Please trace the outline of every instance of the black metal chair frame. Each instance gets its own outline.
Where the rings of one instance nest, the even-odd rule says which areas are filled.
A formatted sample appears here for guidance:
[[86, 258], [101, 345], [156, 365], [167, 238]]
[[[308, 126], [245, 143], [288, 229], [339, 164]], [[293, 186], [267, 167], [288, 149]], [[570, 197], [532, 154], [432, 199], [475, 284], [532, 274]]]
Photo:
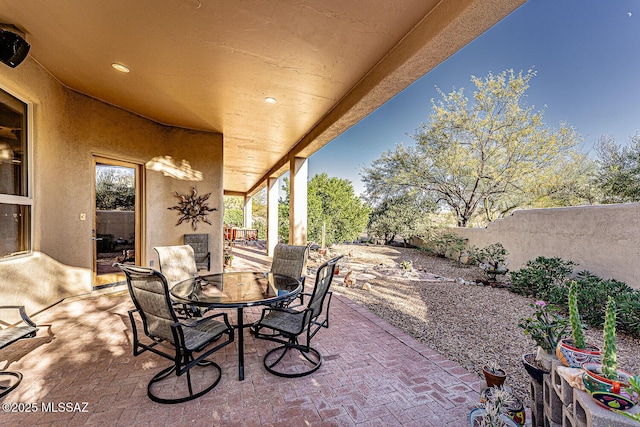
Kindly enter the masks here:
[[[342, 255], [330, 260], [319, 267], [317, 273], [313, 293], [306, 293], [310, 298], [307, 306], [302, 310], [296, 310], [291, 307], [269, 307], [263, 309], [261, 318], [251, 328], [256, 338], [277, 342], [281, 345], [267, 352], [263, 360], [264, 365], [268, 372], [278, 376], [290, 378], [308, 375], [319, 369], [323, 361], [322, 356], [319, 351], [311, 346], [311, 340], [322, 327], [329, 328], [329, 311], [332, 294], [329, 288], [334, 275], [334, 267]], [[299, 352], [311, 365], [309, 369], [298, 372], [292, 372], [278, 371], [276, 367], [292, 349]], [[287, 328], [286, 320], [302, 319], [295, 321], [297, 328]], [[273, 363], [269, 361], [270, 357], [280, 351], [282, 352]], [[299, 336], [306, 332], [306, 341], [303, 345], [299, 341]], [[278, 322], [269, 321], [279, 317], [283, 318], [284, 322], [278, 327]], [[326, 310], [324, 318], [320, 320], [327, 296]], [[270, 329], [273, 333], [263, 333], [262, 329]]]
[[[147, 388], [147, 394], [151, 400], [161, 403], [180, 403], [200, 397], [213, 389], [219, 382], [221, 378], [221, 369], [218, 364], [205, 358], [234, 341], [234, 327], [229, 323], [227, 313], [220, 313], [187, 323], [180, 322], [176, 316], [173, 304], [170, 298], [167, 281], [161, 273], [149, 268], [137, 267], [118, 264], [117, 266], [123, 270], [126, 275], [130, 295], [136, 308], [128, 311], [133, 333], [133, 353], [136, 357], [147, 350], [173, 361], [172, 365], [158, 372], [150, 381]], [[152, 276], [161, 281], [165, 300], [172, 316], [171, 330], [173, 337], [173, 342], [153, 336], [150, 332], [147, 317], [138, 300], [133, 289], [132, 279], [142, 276]], [[166, 378], [173, 373], [179, 376], [186, 374], [189, 395], [173, 399], [160, 397], [152, 392], [152, 385]], [[185, 328], [195, 328], [218, 317], [222, 317], [226, 329], [216, 335], [212, 335], [198, 347], [190, 348], [185, 339]], [[190, 371], [196, 365], [213, 367], [217, 372], [214, 382], [197, 393], [193, 393]], [[137, 314], [141, 318], [145, 335], [150, 339], [152, 343], [141, 343], [134, 315]], [[172, 346], [175, 351], [174, 355], [161, 350], [155, 346], [167, 344]], [[205, 351], [206, 347], [218, 340], [224, 334], [228, 334], [228, 339]], [[196, 358], [195, 353], [200, 353]]]
[[[35, 323], [27, 315], [24, 306], [0, 306], [0, 310], [18, 310], [21, 317], [22, 321], [26, 326], [17, 326], [5, 328], [0, 330], [0, 349], [4, 348], [12, 344], [21, 339], [35, 337], [38, 329]], [[1, 370], [0, 373], [0, 378], [13, 377], [13, 381], [8, 386], [0, 385], [0, 397], [3, 397], [16, 388], [21, 382], [23, 377], [21, 373], [16, 371]]]

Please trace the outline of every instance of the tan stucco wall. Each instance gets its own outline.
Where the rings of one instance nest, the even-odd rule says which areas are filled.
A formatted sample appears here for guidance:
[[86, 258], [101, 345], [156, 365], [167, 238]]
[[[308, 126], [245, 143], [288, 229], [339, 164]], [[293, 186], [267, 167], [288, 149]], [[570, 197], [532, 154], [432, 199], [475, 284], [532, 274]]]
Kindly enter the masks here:
[[[26, 305], [29, 312], [34, 312], [66, 297], [92, 291], [93, 243], [91, 239], [93, 224], [93, 154], [140, 164], [161, 156], [171, 156], [175, 161], [188, 160], [193, 169], [202, 172], [203, 180], [197, 183], [165, 176], [159, 171], [145, 169], [143, 181], [146, 192], [144, 207], [142, 264], [147, 265], [156, 256], [152, 246], [182, 244], [182, 234], [193, 232], [189, 224], [176, 225], [178, 212], [166, 209], [178, 203], [175, 193], [190, 194], [194, 183], [201, 194], [212, 192], [208, 206], [219, 209], [208, 216], [213, 225], [201, 224], [197, 232], [209, 232], [212, 255], [212, 270], [221, 270], [223, 185], [222, 179], [223, 135], [167, 127], [67, 89], [29, 57], [16, 69], [0, 66], [0, 87], [33, 104], [33, 143], [34, 255], [20, 259], [0, 261], [0, 299], [2, 303]], [[79, 220], [81, 212], [87, 215], [86, 221]]]
[[601, 277], [617, 279], [636, 289], [640, 289], [640, 225], [640, 203], [574, 207], [546, 209], [520, 210], [505, 218], [492, 222], [485, 228], [458, 228], [454, 230], [462, 237], [468, 239], [469, 244], [482, 247], [499, 241], [507, 250], [510, 271], [521, 268], [526, 262], [539, 256], [557, 257], [579, 263], [575, 271], [587, 270]]

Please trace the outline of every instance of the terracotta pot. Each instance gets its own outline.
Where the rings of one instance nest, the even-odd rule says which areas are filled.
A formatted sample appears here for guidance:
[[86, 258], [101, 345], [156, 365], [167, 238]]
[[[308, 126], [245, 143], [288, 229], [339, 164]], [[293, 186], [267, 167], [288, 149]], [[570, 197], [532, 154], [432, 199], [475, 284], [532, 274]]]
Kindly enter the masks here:
[[629, 380], [633, 375], [623, 371], [617, 370], [617, 380], [611, 380], [603, 376], [602, 369], [602, 365], [598, 363], [585, 363], [582, 367], [584, 371], [582, 378], [587, 392], [602, 406], [608, 409], [616, 409], [625, 411], [634, 407], [636, 403], [632, 400], [630, 395], [623, 389], [629, 386]]
[[543, 374], [549, 374], [551, 370], [548, 370], [543, 367], [537, 362], [535, 353], [530, 353], [522, 355], [522, 362], [527, 372], [538, 384], [542, 385], [543, 381]]
[[598, 347], [590, 344], [586, 344], [587, 349], [579, 349], [575, 347], [573, 339], [561, 339], [556, 349], [556, 354], [561, 363], [566, 366], [574, 368], [582, 368], [583, 363], [600, 363], [602, 359], [602, 353]]
[[502, 370], [497, 373], [493, 373], [486, 369], [486, 365], [482, 370], [485, 377], [486, 383], [488, 387], [500, 386], [504, 384], [506, 377], [506, 372]]

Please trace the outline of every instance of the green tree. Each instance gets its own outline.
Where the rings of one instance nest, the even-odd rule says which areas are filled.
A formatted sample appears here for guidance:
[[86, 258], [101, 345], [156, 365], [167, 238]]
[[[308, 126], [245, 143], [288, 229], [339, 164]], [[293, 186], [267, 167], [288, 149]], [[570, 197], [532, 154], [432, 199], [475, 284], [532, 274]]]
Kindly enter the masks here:
[[574, 155], [559, 159], [553, 167], [553, 173], [548, 174], [548, 179], [542, 182], [536, 182], [538, 187], [529, 189], [527, 193], [533, 195], [531, 206], [536, 208], [545, 207], [588, 205], [599, 203], [602, 196], [597, 184], [597, 178], [598, 166], [596, 162], [581, 154], [574, 153]]
[[131, 211], [135, 210], [135, 177], [132, 169], [112, 166], [99, 166], [96, 170], [96, 208], [99, 210], [114, 210]]
[[640, 134], [635, 134], [631, 139], [629, 145], [625, 146], [617, 145], [612, 137], [608, 136], [602, 136], [596, 145], [596, 150], [598, 157], [599, 170], [597, 182], [603, 194], [603, 202], [608, 203], [617, 203], [632, 202], [640, 200]]
[[[356, 240], [366, 228], [370, 210], [359, 197], [355, 195], [352, 184], [349, 180], [331, 177], [325, 173], [314, 176], [308, 183], [308, 240], [321, 243], [323, 224], [325, 228], [325, 241], [329, 243]], [[289, 230], [289, 190], [288, 179], [285, 178], [283, 188], [286, 195], [279, 203], [279, 233], [283, 239], [288, 238]]]
[[252, 210], [253, 224], [250, 226], [258, 230], [258, 239], [265, 239], [266, 237], [267, 214], [266, 203], [266, 188], [252, 197]]
[[432, 200], [421, 197], [415, 194], [406, 194], [384, 200], [381, 204], [372, 210], [367, 228], [370, 235], [379, 238], [383, 238], [386, 244], [393, 242], [398, 235], [403, 238], [405, 244], [413, 237], [422, 237], [433, 224], [429, 218], [429, 214], [435, 212], [436, 206]]
[[224, 210], [223, 221], [226, 226], [235, 227], [243, 227], [244, 223], [243, 201], [241, 197], [235, 196], [224, 196]]
[[531, 190], [543, 188], [542, 184], [556, 178], [559, 172], [554, 166], [558, 162], [570, 162], [576, 155], [575, 147], [581, 141], [572, 128], [563, 123], [557, 131], [547, 128], [543, 121], [543, 112], [524, 105], [523, 99], [535, 72], [531, 71], [516, 74], [511, 70], [495, 75], [490, 73], [486, 78], [471, 77], [475, 89], [471, 101], [466, 97], [462, 89], [446, 94], [439, 90], [442, 99], [438, 102], [432, 101], [432, 113], [428, 124], [423, 124], [413, 136], [416, 146], [406, 148], [400, 145], [393, 151], [386, 152], [362, 172], [367, 198], [374, 204], [392, 195], [415, 191], [431, 197], [439, 204], [448, 208], [456, 215], [458, 226], [467, 226], [472, 218], [482, 215], [488, 220], [505, 215], [517, 207], [530, 206], [541, 195]]

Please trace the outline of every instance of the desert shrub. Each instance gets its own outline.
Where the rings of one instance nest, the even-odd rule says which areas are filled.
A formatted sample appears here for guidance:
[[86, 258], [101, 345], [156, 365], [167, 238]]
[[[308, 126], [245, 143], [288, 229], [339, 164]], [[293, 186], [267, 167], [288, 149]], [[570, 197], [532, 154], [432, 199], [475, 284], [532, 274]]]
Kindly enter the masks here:
[[640, 291], [636, 291], [621, 295], [617, 300], [618, 308], [618, 312], [617, 316], [619, 329], [629, 334], [640, 337]]
[[459, 264], [462, 257], [465, 252], [466, 246], [466, 240], [454, 233], [448, 232], [441, 229], [433, 229], [425, 238], [425, 245], [422, 249], [441, 257], [451, 258], [457, 260]]
[[[640, 337], [640, 291], [631, 288], [623, 282], [612, 279], [605, 279], [586, 271], [581, 271], [574, 276], [578, 286], [578, 307], [582, 321], [591, 326], [601, 327], [604, 322], [607, 301], [609, 296], [613, 297], [618, 308], [617, 323], [618, 329], [636, 337]], [[568, 305], [568, 288], [567, 281], [572, 275], [575, 263], [557, 258], [538, 257], [534, 260], [528, 261], [525, 267], [511, 273], [512, 286], [510, 290], [521, 295], [530, 296], [559, 306], [566, 310]]]
[[602, 326], [604, 322], [605, 312], [608, 296], [613, 296], [617, 303], [626, 295], [634, 292], [633, 289], [624, 283], [613, 279], [604, 279], [587, 271], [582, 271], [577, 274], [576, 279], [578, 283], [578, 308], [584, 322], [593, 326]]
[[495, 243], [482, 248], [478, 248], [473, 246], [468, 249], [468, 262], [472, 264], [477, 264], [485, 273], [490, 281], [495, 281], [498, 274], [505, 274], [508, 272], [506, 258], [508, 252], [501, 243]]
[[566, 306], [566, 287], [564, 283], [571, 275], [573, 271], [574, 262], [561, 259], [557, 257], [551, 258], [541, 256], [529, 261], [522, 269], [511, 272], [511, 279], [512, 285], [510, 289], [515, 293], [526, 296], [530, 296], [556, 304]]

